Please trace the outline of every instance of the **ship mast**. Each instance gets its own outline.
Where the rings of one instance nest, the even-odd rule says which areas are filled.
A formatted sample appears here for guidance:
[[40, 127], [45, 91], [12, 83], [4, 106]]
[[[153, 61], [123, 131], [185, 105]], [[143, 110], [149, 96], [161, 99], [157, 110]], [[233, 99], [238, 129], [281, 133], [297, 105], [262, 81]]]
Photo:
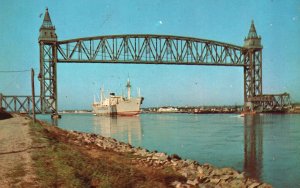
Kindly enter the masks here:
[[104, 87], [100, 88], [100, 101], [102, 105], [103, 102], [103, 88]]
[[141, 96], [140, 88], [137, 88], [138, 96], [138, 97], [142, 97]]
[[131, 97], [131, 88], [130, 79], [128, 78], [126, 86], [127, 88], [127, 95], [129, 96], [127, 96], [129, 100]]

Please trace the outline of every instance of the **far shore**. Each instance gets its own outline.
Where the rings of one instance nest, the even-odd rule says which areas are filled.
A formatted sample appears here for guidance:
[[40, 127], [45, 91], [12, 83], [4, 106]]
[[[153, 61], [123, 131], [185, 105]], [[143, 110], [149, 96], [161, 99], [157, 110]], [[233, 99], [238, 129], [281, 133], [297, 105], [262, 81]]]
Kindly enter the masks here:
[[[193, 112], [160, 112], [146, 111], [142, 111], [141, 114], [241, 114], [241, 112], [195, 112], [197, 113]], [[57, 113], [62, 114], [94, 114], [93, 112], [89, 111], [83, 111], [76, 112], [76, 110], [72, 111], [71, 110], [66, 112], [60, 111]], [[283, 112], [277, 111], [279, 112], [274, 111], [276, 112], [261, 112], [256, 114], [300, 114], [300, 112]]]

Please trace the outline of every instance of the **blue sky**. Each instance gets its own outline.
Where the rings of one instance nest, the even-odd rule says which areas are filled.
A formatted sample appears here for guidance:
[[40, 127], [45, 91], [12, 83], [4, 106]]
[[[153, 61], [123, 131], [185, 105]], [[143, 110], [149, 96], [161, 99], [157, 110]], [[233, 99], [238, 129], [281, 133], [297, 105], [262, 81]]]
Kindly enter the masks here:
[[[263, 52], [263, 93], [277, 93], [290, 92], [293, 101], [300, 101], [300, 1], [267, 0], [247, 1], [196, 0], [184, 1], [180, 0], [148, 1], [127, 0], [77, 1], [72, 0], [60, 1], [52, 0], [46, 1], [22, 0], [2, 0], [0, 4], [0, 71], [19, 70], [29, 70], [32, 66], [38, 74], [39, 64], [38, 34], [43, 19], [38, 16], [48, 7], [52, 21], [56, 28], [56, 32], [59, 40], [63, 40], [82, 37], [118, 34], [159, 34], [187, 36], [214, 40], [239, 45], [243, 45], [244, 38], [248, 33], [253, 18], [258, 34], [262, 36]], [[151, 65], [71, 64], [58, 64], [58, 93], [60, 109], [89, 109], [94, 95], [98, 92], [102, 83], [106, 90], [114, 91], [120, 93], [124, 90], [128, 73], [132, 82], [134, 96], [137, 87], [141, 87], [141, 92], [145, 99], [143, 106], [180, 105], [212, 105], [243, 104], [243, 70], [239, 67], [226, 67]], [[0, 75], [0, 92], [7, 95], [30, 95], [30, 72], [14, 73], [2, 73]], [[36, 92], [39, 93], [38, 80], [36, 79]]]

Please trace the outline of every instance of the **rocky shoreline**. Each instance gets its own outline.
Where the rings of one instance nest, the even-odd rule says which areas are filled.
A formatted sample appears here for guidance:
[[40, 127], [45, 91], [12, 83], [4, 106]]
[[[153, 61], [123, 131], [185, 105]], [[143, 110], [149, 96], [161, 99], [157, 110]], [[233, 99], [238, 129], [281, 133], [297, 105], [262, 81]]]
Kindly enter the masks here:
[[147, 167], [151, 167], [157, 169], [171, 168], [186, 178], [187, 182], [182, 182], [176, 181], [172, 183], [172, 186], [177, 187], [234, 187], [257, 188], [268, 188], [273, 186], [268, 184], [259, 182], [253, 179], [246, 177], [244, 173], [239, 172], [230, 168], [217, 168], [209, 164], [200, 164], [195, 161], [181, 159], [177, 154], [169, 155], [163, 153], [155, 151], [151, 152], [145, 149], [138, 147], [139, 148], [134, 147], [129, 144], [117, 141], [116, 139], [105, 137], [99, 135], [79, 132], [75, 131], [69, 131], [67, 136], [71, 136], [76, 139], [74, 142], [78, 144], [91, 144], [95, 145], [100, 148], [106, 150], [111, 150], [116, 152], [133, 154], [131, 155], [135, 156], [132, 160], [132, 164], [138, 164]]

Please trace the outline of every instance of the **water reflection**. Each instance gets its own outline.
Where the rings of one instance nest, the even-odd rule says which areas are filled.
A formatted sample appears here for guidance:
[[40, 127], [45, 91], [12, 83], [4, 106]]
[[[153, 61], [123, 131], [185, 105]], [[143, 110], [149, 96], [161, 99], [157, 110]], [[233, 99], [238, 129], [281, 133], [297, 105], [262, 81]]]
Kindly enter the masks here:
[[57, 118], [51, 118], [51, 125], [56, 126], [58, 126], [59, 125], [58, 120]]
[[263, 155], [263, 127], [261, 117], [262, 116], [258, 115], [253, 116], [249, 115], [244, 117], [244, 170], [246, 174], [255, 179], [260, 180], [261, 176]]
[[130, 144], [136, 145], [140, 145], [142, 137], [141, 121], [139, 116], [126, 117], [124, 116], [117, 116], [113, 117], [107, 116], [94, 116], [93, 119], [93, 132], [99, 134], [106, 137], [112, 137]]

